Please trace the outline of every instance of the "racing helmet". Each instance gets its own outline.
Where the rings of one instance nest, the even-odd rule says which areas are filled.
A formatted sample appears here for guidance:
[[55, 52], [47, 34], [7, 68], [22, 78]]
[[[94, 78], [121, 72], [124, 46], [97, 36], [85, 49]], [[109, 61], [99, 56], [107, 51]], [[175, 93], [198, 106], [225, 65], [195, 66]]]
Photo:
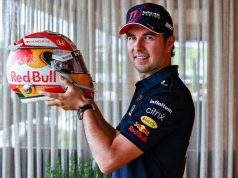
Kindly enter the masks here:
[[92, 79], [86, 67], [81, 53], [73, 42], [67, 37], [58, 33], [47, 31], [30, 34], [25, 36], [19, 40], [13, 45], [9, 47], [11, 51], [8, 57], [7, 64], [7, 79], [11, 90], [16, 93], [22, 102], [25, 103], [43, 100], [49, 100], [48, 97], [40, 95], [38, 91], [42, 90], [50, 92], [61, 93], [65, 92], [67, 88], [59, 80], [60, 76], [63, 76], [70, 80], [74, 85], [79, 87], [83, 90], [85, 97], [92, 99], [94, 96], [94, 88]]

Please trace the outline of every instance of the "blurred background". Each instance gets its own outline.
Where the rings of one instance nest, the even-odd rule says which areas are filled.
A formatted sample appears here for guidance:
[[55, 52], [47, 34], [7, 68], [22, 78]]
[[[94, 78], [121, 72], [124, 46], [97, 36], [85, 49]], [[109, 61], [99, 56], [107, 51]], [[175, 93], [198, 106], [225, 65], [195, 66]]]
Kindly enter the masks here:
[[57, 167], [67, 175], [72, 171], [72, 157], [78, 163], [83, 164], [91, 158], [81, 123], [77, 118], [77, 114], [71, 110], [67, 112], [53, 107], [46, 107], [43, 102], [28, 104], [22, 104], [14, 93], [10, 91], [6, 79], [6, 63], [9, 52], [6, 47], [25, 35], [36, 32], [48, 30], [61, 33], [69, 37], [82, 52], [86, 64], [95, 82], [96, 90], [95, 99], [105, 117], [113, 126], [117, 126], [128, 106], [134, 90], [134, 84], [139, 78], [128, 58], [125, 36], [119, 36], [118, 31], [125, 22], [126, 11], [132, 6], [142, 2], [153, 2], [164, 6], [170, 13], [174, 21], [176, 41], [175, 46], [175, 56], [172, 63], [178, 65], [181, 79], [185, 82], [192, 94], [196, 110], [196, 117], [187, 156], [187, 163], [184, 178], [238, 178], [238, 117], [238, 108], [237, 104], [238, 92], [238, 51], [238, 1], [234, 0], [150, 0], [146, 1], [140, 0], [0, 0], [0, 55], [1, 59], [0, 68], [0, 164], [0, 178], [48, 178], [49, 169], [53, 170]]

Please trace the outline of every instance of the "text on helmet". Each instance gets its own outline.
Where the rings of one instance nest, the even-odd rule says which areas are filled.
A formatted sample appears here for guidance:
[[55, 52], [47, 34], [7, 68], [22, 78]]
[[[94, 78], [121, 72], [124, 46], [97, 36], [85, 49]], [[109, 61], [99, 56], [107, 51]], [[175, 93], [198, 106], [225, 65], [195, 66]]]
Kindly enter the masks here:
[[56, 81], [56, 71], [49, 70], [51, 71], [47, 74], [43, 75], [38, 71], [26, 71], [28, 72], [24, 75], [17, 74], [15, 71], [11, 71], [11, 81], [14, 82], [20, 83], [25, 82], [33, 82], [50, 83], [48, 82], [52, 83], [55, 83]]

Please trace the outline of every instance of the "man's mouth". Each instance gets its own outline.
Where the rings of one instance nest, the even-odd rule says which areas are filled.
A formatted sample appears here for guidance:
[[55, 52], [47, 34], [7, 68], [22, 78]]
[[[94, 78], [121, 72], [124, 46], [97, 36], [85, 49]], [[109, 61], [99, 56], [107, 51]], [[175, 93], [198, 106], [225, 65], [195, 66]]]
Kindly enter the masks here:
[[134, 55], [134, 59], [138, 59], [143, 60], [149, 58], [149, 55]]

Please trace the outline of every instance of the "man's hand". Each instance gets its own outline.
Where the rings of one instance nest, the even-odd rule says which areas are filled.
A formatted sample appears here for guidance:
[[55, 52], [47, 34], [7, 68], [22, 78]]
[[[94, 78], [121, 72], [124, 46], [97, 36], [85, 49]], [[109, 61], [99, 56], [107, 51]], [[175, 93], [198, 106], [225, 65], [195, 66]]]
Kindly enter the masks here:
[[66, 78], [62, 76], [61, 75], [60, 80], [67, 88], [66, 92], [64, 93], [54, 93], [50, 92], [40, 91], [40, 94], [47, 96], [50, 98], [54, 99], [53, 100], [45, 101], [46, 105], [51, 106], [56, 106], [61, 108], [65, 110], [74, 110], [78, 109], [82, 106], [89, 103], [88, 99], [84, 96], [83, 91], [78, 87], [77, 87], [73, 84]]

